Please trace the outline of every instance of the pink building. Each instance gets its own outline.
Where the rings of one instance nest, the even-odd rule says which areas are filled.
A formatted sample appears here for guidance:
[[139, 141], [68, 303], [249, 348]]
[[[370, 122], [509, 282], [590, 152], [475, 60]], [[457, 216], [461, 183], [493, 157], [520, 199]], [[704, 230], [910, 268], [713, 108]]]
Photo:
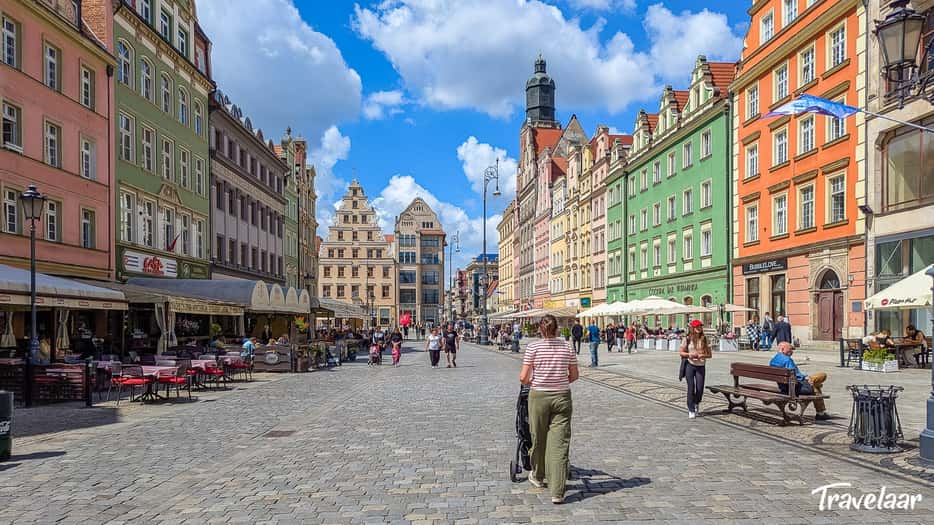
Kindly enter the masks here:
[[109, 8], [81, 17], [79, 2], [13, 0], [2, 3], [2, 62], [0, 66], [0, 100], [2, 104], [3, 131], [0, 152], [0, 192], [2, 196], [2, 224], [0, 228], [0, 263], [29, 268], [29, 225], [25, 224], [19, 196], [31, 183], [48, 198], [42, 221], [37, 223], [37, 268], [40, 272], [62, 276], [106, 280], [113, 279], [114, 222], [113, 207], [115, 200], [112, 175], [112, 142], [110, 121], [112, 112], [111, 75], [115, 61], [111, 53], [102, 42], [112, 30], [113, 20]]

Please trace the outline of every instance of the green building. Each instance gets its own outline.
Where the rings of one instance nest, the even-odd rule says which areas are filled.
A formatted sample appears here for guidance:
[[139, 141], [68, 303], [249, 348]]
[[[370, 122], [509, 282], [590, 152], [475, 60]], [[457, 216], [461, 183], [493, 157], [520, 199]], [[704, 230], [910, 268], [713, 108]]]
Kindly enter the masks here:
[[[633, 147], [625, 159], [615, 164], [608, 178], [607, 248], [608, 260], [608, 301], [631, 301], [653, 295], [687, 304], [715, 305], [729, 302], [731, 287], [731, 211], [730, 129], [728, 87], [734, 76], [734, 64], [709, 62], [702, 56], [697, 59], [688, 91], [677, 91], [668, 86], [662, 93], [658, 114], [650, 114], [640, 110], [633, 135]], [[654, 319], [665, 326], [679, 322], [673, 317], [666, 320]]]
[[291, 128], [287, 128], [285, 135], [281, 138], [280, 146], [276, 148], [280, 158], [289, 166], [289, 172], [285, 178], [284, 194], [287, 201], [287, 207], [285, 215], [285, 265], [286, 285], [292, 287], [299, 288], [299, 261], [298, 198], [297, 188], [299, 172], [302, 167], [296, 165], [296, 149], [297, 143], [291, 135]]
[[210, 42], [199, 27], [194, 1], [190, 0], [154, 0], [150, 2], [114, 2], [114, 46], [117, 62], [114, 85], [114, 131], [117, 190], [117, 235], [116, 260], [118, 277], [209, 278], [211, 259], [208, 113], [208, 97], [214, 87], [210, 74]]

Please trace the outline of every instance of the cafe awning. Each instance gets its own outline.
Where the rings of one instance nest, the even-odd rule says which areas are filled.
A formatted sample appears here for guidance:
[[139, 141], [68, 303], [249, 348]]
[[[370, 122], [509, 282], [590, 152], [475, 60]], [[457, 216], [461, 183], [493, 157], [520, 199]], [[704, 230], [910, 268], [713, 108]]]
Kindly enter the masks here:
[[[73, 309], [127, 310], [127, 299], [121, 292], [75, 280], [58, 277], [36, 272], [37, 306], [42, 307]], [[31, 297], [30, 271], [14, 267], [0, 264], [0, 305], [30, 306]]]
[[[276, 314], [309, 314], [310, 308], [304, 310], [296, 298], [300, 295], [290, 288], [285, 291], [279, 284], [267, 284], [261, 280], [241, 280], [229, 279], [219, 280], [197, 279], [171, 279], [137, 278], [129, 278], [128, 283], [159, 291], [175, 294], [189, 294], [200, 297], [232, 303], [249, 312]], [[292, 303], [287, 299], [292, 295]]]
[[901, 280], [866, 299], [864, 307], [868, 310], [898, 310], [922, 308], [930, 308], [932, 299], [931, 284], [931, 278], [925, 274], [929, 267], [925, 268]]
[[320, 306], [317, 311], [324, 311], [323, 314], [334, 318], [349, 319], [365, 319], [365, 310], [360, 306], [353, 304], [322, 297], [318, 299]]
[[112, 283], [106, 283], [102, 286], [124, 293], [128, 303], [135, 304], [167, 304], [170, 311], [178, 313], [208, 315], [239, 316], [243, 314], [243, 308], [233, 303], [206, 298], [186, 293], [170, 292], [132, 284]]

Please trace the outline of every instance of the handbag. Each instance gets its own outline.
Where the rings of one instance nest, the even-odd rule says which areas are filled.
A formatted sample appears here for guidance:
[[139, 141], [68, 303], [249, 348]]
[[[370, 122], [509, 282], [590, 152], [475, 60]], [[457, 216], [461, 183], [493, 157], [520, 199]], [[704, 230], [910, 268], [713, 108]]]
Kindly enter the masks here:
[[679, 382], [683, 380], [686, 374], [687, 358], [682, 357], [679, 371], [679, 375], [678, 378]]

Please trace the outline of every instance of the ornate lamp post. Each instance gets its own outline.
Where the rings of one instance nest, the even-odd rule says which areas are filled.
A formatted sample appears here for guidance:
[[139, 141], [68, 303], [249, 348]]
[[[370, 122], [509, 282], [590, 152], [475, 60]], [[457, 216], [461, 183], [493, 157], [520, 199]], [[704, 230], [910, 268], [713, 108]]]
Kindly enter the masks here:
[[453, 273], [453, 253], [460, 253], [459, 242], [459, 230], [457, 230], [451, 240], [450, 246], [449, 267], [449, 272], [451, 285], [450, 292], [451, 301], [450, 312], [450, 321], [455, 322], [454, 296], [455, 282], [455, 277]]
[[[931, 394], [927, 401], [926, 423], [926, 427], [922, 432], [920, 436], [920, 455], [922, 459], [934, 463], [934, 363], [932, 363], [932, 377]], [[932, 278], [932, 310], [931, 314], [932, 326], [932, 333], [934, 333], [934, 266], [931, 266], [925, 274]]]
[[20, 200], [23, 210], [25, 220], [30, 223], [30, 284], [31, 296], [30, 300], [31, 310], [31, 326], [29, 352], [26, 358], [24, 403], [28, 408], [32, 403], [32, 365], [38, 361], [39, 343], [37, 329], [36, 292], [36, 252], [35, 248], [36, 228], [36, 221], [41, 220], [45, 205], [46, 197], [38, 192], [35, 185], [30, 185], [27, 190], [20, 195]]
[[486, 288], [488, 279], [487, 270], [488, 259], [486, 241], [487, 197], [487, 188], [489, 183], [495, 181], [495, 188], [492, 196], [497, 197], [501, 195], [498, 185], [499, 173], [498, 168], [499, 162], [497, 158], [495, 166], [491, 166], [486, 169], [484, 173], [483, 198], [482, 245], [482, 279], [481, 322], [480, 345], [488, 345], [488, 320], [486, 298]]

